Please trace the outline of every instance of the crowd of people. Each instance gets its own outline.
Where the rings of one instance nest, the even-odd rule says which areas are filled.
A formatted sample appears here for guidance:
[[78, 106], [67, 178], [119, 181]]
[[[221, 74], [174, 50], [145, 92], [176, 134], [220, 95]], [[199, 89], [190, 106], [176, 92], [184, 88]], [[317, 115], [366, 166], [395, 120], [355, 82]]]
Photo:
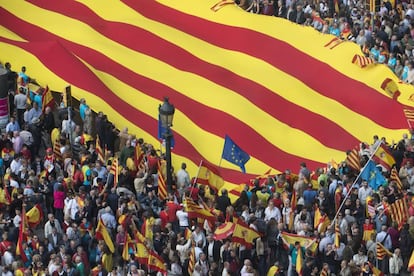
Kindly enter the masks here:
[[[359, 171], [345, 161], [329, 168], [309, 168], [303, 163], [282, 173], [255, 179], [246, 184], [239, 197], [232, 202], [226, 189], [220, 189], [216, 192], [207, 185], [194, 183], [184, 164], [173, 172], [173, 187], [162, 197], [160, 187], [160, 178], [165, 177], [164, 155], [159, 150], [125, 128], [119, 131], [103, 112], [94, 114], [84, 99], [80, 100], [79, 109], [45, 107], [42, 98], [43, 89], [32, 90], [30, 84], [36, 82], [27, 75], [24, 66], [19, 73], [12, 72], [11, 64], [7, 63], [3, 65], [8, 70], [10, 94], [10, 120], [0, 140], [0, 176], [2, 180], [0, 191], [0, 246], [2, 275], [153, 275], [179, 275], [377, 275], [378, 269], [387, 275], [409, 274], [412, 269], [409, 265], [414, 243], [414, 206], [412, 202], [414, 190], [414, 139], [407, 134], [398, 143], [391, 145], [375, 136], [371, 145], [361, 143], [357, 158], [362, 169], [381, 144], [392, 153], [401, 186], [391, 176], [391, 169], [381, 168], [387, 181], [378, 186], [372, 186], [369, 180], [360, 176]], [[249, 11], [282, 17], [358, 43], [366, 54], [381, 63], [386, 63], [401, 79], [411, 83], [414, 79], [411, 64], [413, 44], [411, 18], [414, 14], [411, 4], [403, 2], [393, 8], [389, 2], [381, 3], [379, 11], [373, 16], [366, 10], [365, 3], [349, 1], [339, 4], [339, 13], [334, 14], [335, 6], [322, 0], [317, 4], [282, 1], [240, 1], [240, 6]], [[234, 241], [231, 236], [218, 240], [214, 231], [226, 222], [241, 220], [260, 235], [249, 247]], [[201, 208], [215, 214], [215, 221], [189, 218], [185, 198], [190, 198]], [[26, 213], [38, 206], [41, 211], [40, 220], [31, 227], [24, 227], [27, 223]], [[399, 200], [405, 201], [405, 219], [396, 218], [390, 206]], [[144, 234], [144, 247], [130, 246], [127, 238], [136, 239], [138, 231]], [[164, 265], [152, 266], [143, 251], [154, 252]], [[101, 222], [112, 240], [114, 249], [100, 233], [99, 226]], [[114, 163], [119, 164], [119, 171], [114, 172]], [[384, 249], [385, 255], [377, 251]], [[137, 152], [143, 153], [138, 159]]]
[[[413, 3], [405, 0], [399, 1], [386, 0], [376, 1], [329, 1], [323, 0], [319, 1], [263, 0], [238, 0], [239, 6], [249, 12], [284, 18], [296, 23], [312, 27], [321, 32], [334, 35], [339, 38], [356, 42], [366, 57], [370, 57], [377, 63], [386, 65], [404, 82], [414, 84], [414, 68], [413, 64], [414, 58], [414, 31], [413, 27], [414, 13]], [[372, 3], [377, 4], [373, 8]]]

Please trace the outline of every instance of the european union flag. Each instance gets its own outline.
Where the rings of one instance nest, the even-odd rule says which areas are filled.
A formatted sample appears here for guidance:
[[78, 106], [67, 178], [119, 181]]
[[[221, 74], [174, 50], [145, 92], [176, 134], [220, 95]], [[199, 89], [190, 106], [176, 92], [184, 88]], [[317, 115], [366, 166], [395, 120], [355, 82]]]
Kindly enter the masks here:
[[386, 183], [386, 180], [379, 169], [376, 165], [372, 160], [369, 160], [361, 174], [361, 179], [367, 181], [370, 187], [375, 190], [378, 190], [379, 186]]
[[248, 154], [235, 144], [233, 140], [227, 135], [226, 134], [225, 141], [222, 156], [222, 158], [240, 167], [243, 173], [245, 173], [245, 165], [248, 161], [250, 158], [249, 154]]
[[[163, 128], [160, 118], [160, 114], [158, 117], [158, 138], [163, 141], [165, 140], [164, 135], [167, 131], [167, 130], [164, 126]], [[171, 129], [170, 129], [172, 137], [171, 138], [171, 148], [174, 148], [175, 144], [175, 140]]]

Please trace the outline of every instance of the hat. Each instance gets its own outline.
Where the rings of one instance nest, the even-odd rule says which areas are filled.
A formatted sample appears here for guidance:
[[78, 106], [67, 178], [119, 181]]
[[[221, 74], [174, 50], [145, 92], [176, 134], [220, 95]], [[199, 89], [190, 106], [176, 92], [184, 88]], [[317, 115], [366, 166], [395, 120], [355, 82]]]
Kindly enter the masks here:
[[49, 153], [53, 153], [53, 149], [49, 147], [50, 148], [47, 148], [46, 152]]
[[32, 118], [31, 122], [32, 124], [36, 124], [40, 122], [40, 119], [37, 117], [33, 117], [35, 118]]

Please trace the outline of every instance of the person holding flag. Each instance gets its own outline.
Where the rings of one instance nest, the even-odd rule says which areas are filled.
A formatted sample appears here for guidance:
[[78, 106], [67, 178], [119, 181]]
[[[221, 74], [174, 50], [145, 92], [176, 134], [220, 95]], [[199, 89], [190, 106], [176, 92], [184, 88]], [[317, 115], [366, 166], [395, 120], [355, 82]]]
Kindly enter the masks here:
[[288, 242], [282, 235], [281, 238], [285, 246], [289, 248], [289, 255], [291, 256], [291, 260], [290, 264], [289, 269], [291, 272], [290, 276], [291, 275], [302, 275], [305, 253], [307, 249], [309, 249], [316, 240], [314, 239], [309, 242], [304, 246], [301, 245], [299, 241], [296, 241], [293, 245]]

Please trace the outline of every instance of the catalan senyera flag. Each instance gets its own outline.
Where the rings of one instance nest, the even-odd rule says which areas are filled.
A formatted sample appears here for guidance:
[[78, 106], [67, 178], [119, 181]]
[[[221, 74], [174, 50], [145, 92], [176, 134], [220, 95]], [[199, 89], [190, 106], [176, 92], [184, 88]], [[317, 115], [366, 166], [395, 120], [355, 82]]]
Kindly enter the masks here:
[[359, 153], [358, 147], [354, 147], [353, 149], [348, 152], [345, 162], [346, 162], [348, 166], [355, 170], [359, 171], [361, 169]]
[[23, 262], [27, 262], [28, 260], [23, 248], [23, 243], [27, 242], [27, 234], [28, 228], [26, 214], [25, 208], [23, 206], [21, 214], [21, 220], [19, 228], [17, 245], [16, 246], [16, 255], [21, 257], [22, 258]]
[[27, 222], [30, 228], [35, 228], [38, 224], [42, 222], [43, 218], [43, 212], [41, 207], [40, 204], [37, 204], [34, 206], [27, 212], [26, 213]]
[[100, 235], [104, 241], [110, 251], [113, 253], [115, 252], [115, 248], [111, 237], [108, 231], [101, 218], [99, 218], [97, 227], [95, 231], [95, 233]]
[[363, 68], [367, 67], [368, 65], [375, 64], [375, 60], [371, 58], [367, 57], [366, 57], [363, 55], [356, 54], [352, 59], [352, 63], [357, 65]]
[[374, 154], [372, 158], [373, 158], [375, 162], [383, 167], [388, 171], [390, 171], [392, 167], [395, 163], [395, 160], [388, 148], [383, 144], [381, 144], [378, 148], [376, 152]]
[[118, 158], [114, 158], [112, 161], [112, 164], [110, 168], [110, 173], [113, 174], [114, 178], [113, 183], [113, 187], [116, 187], [118, 185], [119, 177], [119, 169]]
[[95, 150], [97, 154], [98, 158], [98, 160], [100, 160], [104, 165], [105, 163], [105, 159], [104, 154], [99, 137], [99, 135], [96, 136], [95, 145]]
[[[406, 130], [407, 124], [401, 104], [410, 105], [409, 96], [414, 93], [413, 86], [399, 83], [398, 78], [384, 65], [376, 65], [373, 69], [361, 68], [350, 62], [356, 54], [362, 55], [361, 49], [355, 43], [343, 41], [328, 34], [322, 34], [310, 27], [299, 26], [281, 18], [251, 14], [232, 4], [223, 5], [220, 0], [98, 1], [76, 1], [18, 0], [3, 2], [0, 9], [2, 24], [0, 31], [0, 59], [9, 61], [15, 69], [24, 66], [39, 83], [47, 83], [51, 90], [60, 91], [70, 83], [73, 97], [85, 99], [94, 111], [103, 111], [119, 129], [125, 127], [148, 143], [158, 146], [156, 109], [166, 95], [176, 107], [173, 127], [176, 143], [172, 155], [175, 169], [184, 161], [191, 175], [196, 175], [200, 159], [215, 164], [219, 162], [226, 133], [251, 157], [245, 171], [256, 175], [270, 167], [279, 173], [304, 161], [310, 169], [324, 166], [329, 159], [342, 160], [345, 150], [361, 141], [370, 141], [374, 132], [391, 140], [398, 140]], [[225, 182], [234, 185], [244, 182], [247, 176], [224, 161], [220, 173]], [[387, 79], [394, 81], [402, 95], [395, 101], [380, 85]], [[302, 60], [298, 64], [291, 60]], [[388, 112], [382, 112], [385, 105]]]
[[192, 199], [187, 197], [184, 202], [184, 206], [189, 218], [200, 218], [212, 221], [215, 221], [217, 218], [212, 212], [207, 209], [206, 209], [195, 203]]
[[196, 247], [192, 246], [189, 256], [188, 271], [188, 275], [192, 275], [194, 271], [195, 263], [196, 259], [195, 252], [195, 248]]
[[232, 237], [232, 241], [241, 244], [245, 246], [249, 249], [253, 247], [253, 242], [255, 239], [260, 237], [260, 234], [255, 230], [249, 227], [249, 225], [241, 219], [239, 218], [238, 217], [234, 223], [234, 231]]
[[43, 92], [42, 97], [42, 114], [45, 110], [47, 106], [48, 107], [53, 108], [54, 106], [54, 99], [51, 91], [48, 86], [46, 86]]
[[[312, 243], [312, 238], [310, 238], [305, 236], [301, 236], [296, 234], [286, 233], [288, 232], [282, 232], [282, 234], [281, 234], [283, 237], [289, 244], [294, 245], [296, 241], [299, 241], [301, 246], [304, 247], [306, 247], [311, 241]], [[310, 246], [309, 250], [313, 253], [315, 253], [318, 247], [318, 243], [316, 242], [315, 242]]]
[[145, 161], [145, 154], [140, 144], [138, 142], [134, 150], [134, 161], [137, 168], [140, 168]]
[[53, 147], [53, 152], [55, 157], [57, 161], [62, 161], [61, 146], [60, 139], [58, 139], [54, 142]]
[[394, 166], [391, 170], [390, 178], [389, 176], [390, 181], [394, 181], [396, 184], [397, 189], [401, 192], [403, 190], [403, 186], [396, 168]]
[[163, 168], [165, 162], [158, 161], [158, 167], [157, 171], [158, 175], [158, 196], [161, 201], [167, 199], [167, 188], [166, 179], [164, 176], [162, 168]]
[[376, 245], [376, 255], [378, 260], [382, 260], [386, 257], [392, 256], [392, 254], [389, 250], [385, 248], [383, 244], [379, 242], [377, 242]]
[[407, 202], [406, 202], [405, 198], [404, 198], [396, 200], [393, 204], [391, 204], [389, 208], [389, 212], [390, 216], [393, 221], [397, 222], [399, 230], [403, 227], [404, 223], [406, 223], [409, 217], [408, 208]]

